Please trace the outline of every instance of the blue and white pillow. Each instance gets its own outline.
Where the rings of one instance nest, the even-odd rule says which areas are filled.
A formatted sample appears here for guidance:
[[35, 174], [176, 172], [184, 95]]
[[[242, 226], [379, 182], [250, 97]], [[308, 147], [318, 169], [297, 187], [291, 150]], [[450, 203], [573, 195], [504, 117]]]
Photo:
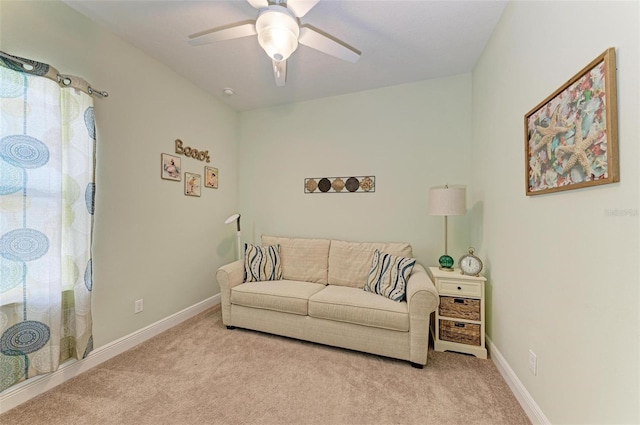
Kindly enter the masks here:
[[363, 290], [387, 297], [394, 301], [400, 302], [405, 299], [406, 285], [407, 281], [416, 261], [414, 258], [406, 258], [383, 253], [376, 249], [373, 256], [372, 265], [367, 282]]
[[244, 248], [244, 282], [267, 281], [282, 280], [282, 264], [280, 256], [280, 244], [265, 246], [263, 247], [245, 243]]

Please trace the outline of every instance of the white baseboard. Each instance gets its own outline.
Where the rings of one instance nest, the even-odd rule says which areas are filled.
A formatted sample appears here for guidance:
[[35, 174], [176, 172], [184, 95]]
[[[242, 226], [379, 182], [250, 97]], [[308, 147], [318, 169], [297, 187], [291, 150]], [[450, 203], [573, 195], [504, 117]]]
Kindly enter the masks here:
[[533, 424], [547, 425], [551, 424], [533, 398], [529, 393], [505, 359], [490, 339], [486, 337], [487, 345], [490, 353], [490, 357], [503, 377], [527, 415]]
[[101, 347], [95, 349], [84, 359], [67, 361], [60, 366], [57, 371], [47, 374], [28, 379], [0, 393], [0, 414], [5, 412], [25, 402], [102, 363], [151, 338], [220, 303], [220, 294], [218, 294], [143, 328]]

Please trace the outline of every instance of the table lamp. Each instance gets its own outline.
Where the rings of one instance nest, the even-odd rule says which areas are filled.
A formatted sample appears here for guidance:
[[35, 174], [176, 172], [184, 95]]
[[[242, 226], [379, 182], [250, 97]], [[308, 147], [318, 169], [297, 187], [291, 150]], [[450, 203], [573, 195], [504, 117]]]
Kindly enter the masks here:
[[447, 216], [464, 215], [466, 212], [466, 192], [464, 188], [451, 188], [446, 185], [443, 187], [435, 187], [430, 189], [429, 194], [429, 200], [428, 211], [429, 215], [438, 216], [444, 216], [445, 230], [445, 253], [439, 258], [440, 270], [453, 271], [454, 260], [447, 252], [447, 242], [448, 237], [447, 232]]

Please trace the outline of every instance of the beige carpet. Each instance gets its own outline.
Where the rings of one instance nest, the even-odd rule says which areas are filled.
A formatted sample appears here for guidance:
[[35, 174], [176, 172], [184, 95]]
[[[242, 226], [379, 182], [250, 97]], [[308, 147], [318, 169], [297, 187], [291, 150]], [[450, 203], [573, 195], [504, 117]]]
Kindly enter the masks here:
[[66, 424], [323, 424], [530, 424], [526, 416], [492, 362], [461, 354], [429, 351], [428, 365], [422, 370], [412, 368], [409, 363], [240, 329], [228, 330], [222, 325], [219, 307], [207, 311], [113, 359], [0, 416], [0, 424]]

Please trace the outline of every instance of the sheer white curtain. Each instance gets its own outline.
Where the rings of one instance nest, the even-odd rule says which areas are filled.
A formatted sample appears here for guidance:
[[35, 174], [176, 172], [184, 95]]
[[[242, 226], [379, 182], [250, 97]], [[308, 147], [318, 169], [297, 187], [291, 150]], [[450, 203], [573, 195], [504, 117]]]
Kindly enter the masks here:
[[94, 173], [95, 129], [91, 90], [85, 81], [76, 77], [61, 75], [49, 65], [0, 53], [0, 391], [30, 377], [55, 371], [60, 363], [70, 358], [83, 359], [93, 348], [91, 306], [92, 274], [91, 250], [94, 206]]

